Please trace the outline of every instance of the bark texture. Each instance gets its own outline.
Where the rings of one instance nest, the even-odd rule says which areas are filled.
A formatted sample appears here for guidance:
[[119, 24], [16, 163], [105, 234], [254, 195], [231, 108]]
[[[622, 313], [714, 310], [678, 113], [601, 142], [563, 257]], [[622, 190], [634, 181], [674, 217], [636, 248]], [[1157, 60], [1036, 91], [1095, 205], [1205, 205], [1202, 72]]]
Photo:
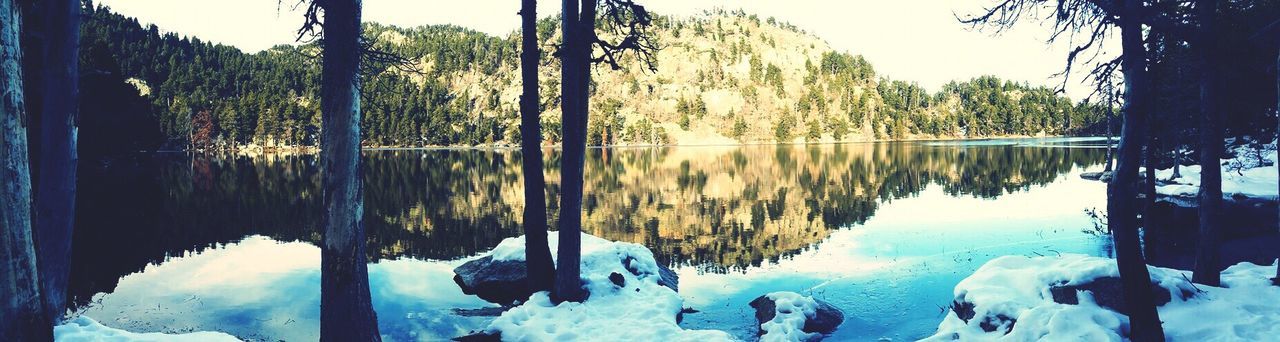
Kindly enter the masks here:
[[1221, 262], [1220, 257], [1222, 191], [1221, 154], [1223, 143], [1217, 94], [1216, 55], [1214, 37], [1217, 0], [1198, 0], [1196, 4], [1199, 20], [1199, 36], [1196, 41], [1195, 53], [1201, 74], [1200, 86], [1201, 108], [1199, 157], [1201, 166], [1201, 177], [1199, 195], [1199, 238], [1197, 243], [1196, 260], [1193, 272], [1193, 282], [1218, 287], [1220, 283]]
[[555, 270], [548, 244], [547, 229], [546, 186], [543, 170], [544, 165], [541, 144], [542, 138], [540, 121], [538, 72], [541, 52], [538, 46], [536, 6], [536, 0], [522, 0], [521, 18], [522, 24], [522, 42], [521, 65], [523, 93], [520, 100], [522, 169], [524, 177], [524, 190], [525, 206], [523, 214], [523, 221], [526, 244], [525, 253], [528, 276], [528, 285], [533, 292], [552, 290], [555, 274]]
[[0, 221], [0, 341], [52, 341], [52, 326], [49, 322], [40, 296], [38, 271], [31, 224], [31, 186], [28, 159], [26, 121], [23, 94], [20, 39], [22, 21], [19, 7], [14, 0], [0, 0], [0, 181]]
[[1130, 317], [1131, 337], [1134, 341], [1164, 341], [1164, 336], [1160, 320], [1149, 290], [1150, 277], [1141, 248], [1137, 224], [1137, 206], [1138, 168], [1141, 158], [1145, 112], [1149, 110], [1149, 87], [1146, 72], [1146, 55], [1141, 24], [1136, 19], [1143, 10], [1143, 4], [1137, 0], [1125, 0], [1123, 14], [1120, 21], [1122, 45], [1122, 65], [1125, 81], [1124, 121], [1117, 153], [1116, 169], [1112, 180], [1108, 185], [1108, 223], [1111, 228], [1114, 240], [1118, 270], [1122, 279], [1124, 296], [1128, 298], [1126, 314]]
[[322, 122], [321, 149], [324, 208], [323, 227], [321, 309], [321, 341], [380, 341], [375, 313], [371, 305], [365, 249], [366, 242], [362, 216], [363, 212], [362, 183], [360, 159], [360, 109], [358, 75], [361, 50], [359, 41], [361, 33], [361, 0], [323, 0], [323, 49], [321, 97]]
[[56, 324], [66, 311], [66, 290], [68, 285], [74, 215], [75, 211], [79, 96], [78, 73], [81, 4], [79, 0], [54, 0], [41, 2], [41, 31], [45, 41], [40, 58], [43, 64], [38, 76], [42, 81], [39, 94], [40, 110], [38, 169], [40, 173], [36, 178], [35, 215], [33, 222], [37, 245], [38, 261], [43, 300], [50, 320]]
[[553, 298], [557, 301], [582, 301], [586, 295], [580, 278], [581, 246], [581, 219], [586, 130], [588, 111], [590, 52], [588, 37], [594, 23], [594, 1], [583, 1], [579, 11], [579, 0], [562, 0], [563, 7], [562, 16], [563, 43], [562, 52], [562, 111], [563, 115], [562, 190], [559, 220], [559, 245]]

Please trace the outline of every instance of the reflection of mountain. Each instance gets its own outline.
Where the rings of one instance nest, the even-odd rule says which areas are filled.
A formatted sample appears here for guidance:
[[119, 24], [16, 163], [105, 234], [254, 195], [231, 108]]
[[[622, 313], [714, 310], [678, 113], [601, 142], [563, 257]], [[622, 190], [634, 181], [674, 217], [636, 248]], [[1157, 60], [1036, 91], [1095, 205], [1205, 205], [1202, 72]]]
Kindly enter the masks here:
[[[990, 197], [1048, 182], [1072, 167], [1102, 162], [1101, 150], [1004, 146], [931, 146], [903, 143], [876, 144], [600, 149], [589, 150], [584, 208], [586, 229], [593, 235], [646, 244], [668, 263], [695, 265], [714, 273], [738, 269], [794, 254], [826, 238], [833, 230], [865, 222], [882, 202], [915, 195], [930, 183], [940, 184], [948, 194]], [[318, 164], [314, 155], [253, 157], [155, 156], [82, 167], [71, 293], [83, 304], [93, 293], [111, 290], [119, 277], [168, 258], [256, 234], [283, 241], [318, 241], [320, 200]], [[429, 151], [369, 151], [365, 159], [365, 220], [372, 259], [404, 257], [454, 260], [494, 247], [503, 238], [520, 234], [523, 189], [519, 154], [509, 151], [437, 150]], [[549, 190], [553, 199], [558, 196], [558, 170], [548, 168]], [[550, 151], [547, 165], [558, 165], [558, 152]], [[554, 222], [556, 202], [549, 205]]]
[[685, 148], [635, 151], [599, 150], [588, 166], [585, 226], [590, 233], [612, 239], [639, 242], [651, 247], [670, 262], [696, 265], [709, 272], [743, 268], [796, 253], [826, 238], [833, 230], [862, 223], [873, 215], [879, 203], [918, 194], [929, 183], [941, 184], [947, 194], [992, 197], [1049, 182], [1072, 167], [1099, 163], [1103, 157], [1099, 150], [1030, 148], [1012, 146], [950, 147], [904, 143], [761, 147]]

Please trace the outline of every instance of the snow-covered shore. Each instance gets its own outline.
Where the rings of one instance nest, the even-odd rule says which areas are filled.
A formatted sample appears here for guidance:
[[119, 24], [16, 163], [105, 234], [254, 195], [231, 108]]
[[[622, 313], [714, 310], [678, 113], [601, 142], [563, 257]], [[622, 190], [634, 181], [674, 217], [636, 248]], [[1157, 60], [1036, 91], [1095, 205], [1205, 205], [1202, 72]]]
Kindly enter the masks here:
[[66, 341], [102, 342], [107, 341], [148, 341], [161, 342], [200, 341], [215, 342], [232, 341], [239, 342], [240, 340], [228, 334], [217, 332], [195, 332], [180, 334], [150, 333], [136, 333], [105, 326], [86, 316], [80, 316], [54, 327], [54, 339], [61, 342]]
[[[1275, 200], [1280, 190], [1277, 186], [1277, 182], [1280, 177], [1277, 173], [1277, 155], [1274, 143], [1267, 146], [1261, 151], [1256, 152], [1245, 146], [1236, 147], [1231, 151], [1234, 157], [1221, 160], [1223, 198], [1242, 197], [1256, 199]], [[1173, 168], [1157, 170], [1156, 174], [1158, 181], [1156, 188], [1157, 194], [1177, 198], [1194, 198], [1199, 192], [1201, 165], [1180, 166], [1179, 172], [1181, 177], [1173, 179]]]
[[[1119, 276], [1113, 259], [1080, 255], [1063, 255], [1052, 257], [1005, 256], [991, 260], [955, 287], [956, 306], [967, 308], [949, 310], [936, 333], [924, 341], [973, 340], [988, 341], [1077, 340], [1102, 341], [1122, 341], [1128, 333], [1128, 317], [1100, 305], [1096, 297], [1117, 295], [1083, 290], [1075, 291], [1078, 304], [1064, 304], [1055, 299], [1052, 286], [1084, 285], [1103, 278]], [[1177, 341], [1253, 341], [1274, 339], [1280, 332], [1280, 287], [1272, 286], [1270, 278], [1275, 275], [1275, 266], [1257, 265], [1246, 262], [1229, 267], [1222, 274], [1223, 287], [1191, 285], [1190, 272], [1149, 266], [1152, 282], [1160, 290], [1169, 291], [1168, 302], [1158, 308], [1167, 339]], [[958, 312], [965, 312], [968, 319], [962, 319]]]
[[[554, 305], [546, 291], [535, 293], [524, 303], [505, 312], [485, 329], [485, 333], [500, 334], [503, 340], [518, 341], [607, 340], [639, 341], [730, 341], [735, 339], [725, 332], [714, 330], [685, 330], [678, 325], [677, 316], [682, 310], [683, 301], [674, 290], [659, 284], [659, 269], [651, 251], [639, 244], [609, 241], [587, 234], [582, 234], [582, 278], [590, 294], [589, 298], [581, 303], [566, 302]], [[503, 240], [490, 254], [496, 260], [524, 260], [524, 238], [520, 236]], [[549, 238], [553, 256], [557, 248], [558, 235], [551, 231]]]

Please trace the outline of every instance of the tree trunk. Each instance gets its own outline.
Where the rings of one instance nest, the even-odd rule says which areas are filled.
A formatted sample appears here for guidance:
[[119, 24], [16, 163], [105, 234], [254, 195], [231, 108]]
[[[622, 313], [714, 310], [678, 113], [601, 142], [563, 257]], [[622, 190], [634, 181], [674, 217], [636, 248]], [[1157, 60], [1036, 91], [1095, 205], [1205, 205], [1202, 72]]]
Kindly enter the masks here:
[[361, 0], [324, 0], [322, 83], [321, 87], [322, 123], [321, 147], [324, 212], [323, 223], [321, 310], [321, 339], [329, 341], [380, 341], [375, 314], [371, 304], [365, 250], [365, 234], [362, 220], [363, 208], [363, 188], [360, 161], [360, 113], [358, 68], [361, 50], [359, 43], [361, 32]]
[[1114, 92], [1109, 90], [1106, 116], [1107, 134], [1107, 138], [1106, 142], [1107, 146], [1106, 155], [1106, 162], [1104, 172], [1109, 172], [1113, 170], [1113, 162], [1114, 158], [1113, 151], [1113, 121], [1114, 111], [1112, 107], [1114, 103]]
[[0, 180], [0, 241], [0, 341], [52, 341], [52, 327], [45, 312], [39, 289], [39, 281], [31, 221], [31, 194], [25, 112], [23, 95], [20, 40], [21, 16], [19, 8], [14, 0], [0, 0]]
[[[1280, 151], [1280, 49], [1277, 50], [1276, 69], [1277, 105], [1276, 106], [1277, 118], [1276, 137], [1277, 151]], [[1277, 262], [1277, 274], [1275, 279], [1273, 279], [1273, 283], [1280, 286], [1280, 259]], [[1280, 157], [1278, 157], [1277, 164], [1278, 173], [1280, 173]], [[1278, 220], [1278, 225], [1280, 225], [1280, 220]]]
[[1141, 213], [1142, 221], [1141, 227], [1149, 231], [1160, 225], [1159, 224], [1153, 212], [1156, 196], [1155, 186], [1156, 176], [1156, 161], [1155, 152], [1156, 148], [1155, 131], [1153, 122], [1155, 118], [1152, 111], [1146, 111], [1142, 114], [1147, 114], [1144, 127], [1146, 135], [1145, 145], [1143, 149], [1144, 172], [1142, 186], [1143, 197]]
[[1143, 10], [1141, 1], [1126, 0], [1120, 23], [1122, 34], [1122, 67], [1126, 86], [1123, 123], [1115, 170], [1112, 181], [1108, 185], [1108, 224], [1113, 233], [1118, 268], [1127, 305], [1126, 311], [1131, 323], [1131, 338], [1135, 341], [1164, 341], [1164, 334], [1152, 297], [1149, 274], [1141, 249], [1136, 219], [1136, 205], [1138, 166], [1140, 160], [1145, 111], [1149, 110], [1145, 50], [1142, 35], [1142, 27], [1136, 17]]
[[38, 76], [42, 81], [38, 102], [40, 100], [39, 175], [36, 179], [35, 214], [33, 219], [43, 300], [51, 322], [59, 323], [66, 309], [66, 289], [68, 284], [76, 190], [78, 98], [78, 71], [81, 4], [79, 0], [54, 0], [41, 3], [41, 31], [46, 43], [39, 57], [44, 64]]
[[1220, 283], [1221, 262], [1219, 253], [1222, 197], [1221, 152], [1223, 145], [1222, 133], [1219, 125], [1220, 115], [1217, 103], [1217, 76], [1214, 70], [1216, 63], [1214, 40], [1216, 0], [1197, 0], [1196, 5], [1200, 23], [1199, 30], [1198, 47], [1194, 47], [1197, 61], [1200, 65], [1201, 79], [1200, 89], [1201, 101], [1201, 119], [1200, 152], [1201, 175], [1199, 195], [1199, 239], [1197, 243], [1196, 261], [1193, 272], [1193, 282], [1217, 287]]
[[562, 56], [562, 105], [563, 121], [562, 190], [559, 223], [559, 236], [558, 257], [553, 295], [556, 301], [582, 301], [586, 295], [582, 287], [580, 276], [581, 246], [581, 212], [585, 155], [585, 145], [589, 88], [589, 55], [591, 46], [587, 43], [588, 23], [593, 23], [594, 1], [584, 1], [580, 14], [578, 0], [562, 0], [563, 7], [562, 16], [563, 47]]
[[540, 123], [538, 70], [541, 51], [538, 46], [536, 23], [536, 0], [522, 0], [521, 18], [522, 22], [522, 43], [521, 65], [523, 93], [520, 100], [521, 121], [521, 146], [525, 204], [523, 219], [525, 235], [525, 254], [529, 286], [534, 291], [547, 291], [552, 289], [555, 275], [555, 270], [548, 244], [547, 229], [546, 186], [543, 170], [542, 139]]

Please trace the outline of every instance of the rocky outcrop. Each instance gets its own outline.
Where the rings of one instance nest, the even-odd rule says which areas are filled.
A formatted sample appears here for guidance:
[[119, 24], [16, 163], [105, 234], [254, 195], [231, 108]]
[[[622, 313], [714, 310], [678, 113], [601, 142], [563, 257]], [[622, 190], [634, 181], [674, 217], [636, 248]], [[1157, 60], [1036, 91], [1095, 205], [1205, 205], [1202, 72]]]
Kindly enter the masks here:
[[494, 260], [490, 255], [467, 262], [453, 270], [455, 275], [454, 280], [460, 287], [465, 294], [475, 295], [486, 301], [506, 305], [518, 300], [526, 300], [532, 293], [528, 287], [526, 266], [523, 261], [503, 260]]
[[[1122, 283], [1119, 277], [1100, 277], [1081, 284], [1068, 285], [1064, 284], [1048, 285], [1053, 301], [1060, 304], [1077, 305], [1079, 301], [1078, 291], [1088, 291], [1097, 305], [1110, 310], [1123, 313], [1126, 308], [1123, 293]], [[979, 325], [986, 333], [1001, 330], [1006, 334], [1012, 330], [1017, 320], [1002, 314], [983, 317]], [[951, 310], [962, 320], [967, 323], [976, 317], [975, 304], [963, 301], [954, 301], [951, 306]], [[1173, 297], [1170, 290], [1152, 282], [1150, 289], [1152, 293], [1152, 298], [1156, 306], [1161, 306], [1171, 301]], [[1179, 298], [1185, 300], [1195, 296], [1194, 292], [1182, 290], [1178, 294]]]
[[[802, 331], [809, 333], [827, 334], [835, 330], [844, 321], [844, 315], [842, 311], [829, 303], [816, 299], [812, 300], [818, 304], [813, 316], [806, 316]], [[755, 317], [760, 324], [767, 322], [772, 321], [777, 314], [777, 307], [775, 301], [767, 295], [763, 295], [751, 301], [749, 305], [756, 310]]]
[[[1083, 284], [1071, 285], [1062, 284], [1049, 286], [1053, 299], [1057, 303], [1074, 305], [1079, 303], [1078, 291], [1089, 291], [1097, 305], [1117, 312], [1124, 312], [1126, 307], [1123, 293], [1122, 282], [1119, 277], [1099, 277]], [[1169, 290], [1153, 282], [1150, 287], [1152, 298], [1156, 306], [1161, 306], [1171, 301], [1172, 296]], [[1179, 295], [1182, 300], [1193, 297], [1195, 293], [1183, 290]]]
[[[454, 280], [465, 294], [475, 295], [489, 302], [506, 305], [527, 299], [533, 292], [528, 286], [526, 263], [521, 260], [496, 260], [489, 256], [485, 256], [474, 260], [469, 261], [454, 269]], [[678, 292], [678, 275], [667, 267], [659, 265], [657, 274], [660, 278], [657, 283]], [[629, 257], [622, 261], [627, 270], [637, 276], [649, 274], [631, 265], [633, 260]], [[620, 274], [616, 282], [622, 282]]]

